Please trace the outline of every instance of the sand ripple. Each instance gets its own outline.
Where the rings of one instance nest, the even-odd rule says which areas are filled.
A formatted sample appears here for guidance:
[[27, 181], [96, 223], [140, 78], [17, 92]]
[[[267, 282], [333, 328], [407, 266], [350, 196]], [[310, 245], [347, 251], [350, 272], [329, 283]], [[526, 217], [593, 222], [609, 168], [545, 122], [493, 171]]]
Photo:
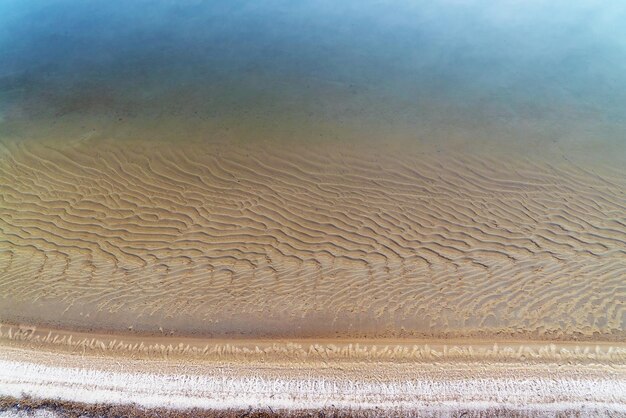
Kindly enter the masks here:
[[[154, 332], [161, 326], [208, 334], [395, 336], [412, 335], [529, 335], [536, 337], [623, 338], [626, 319], [626, 175], [618, 167], [577, 165], [567, 160], [393, 150], [324, 145], [283, 147], [258, 144], [185, 143], [101, 141], [69, 145], [41, 142], [4, 143], [0, 155], [0, 315], [4, 321], [89, 327], [97, 322], [118, 330], [130, 326]], [[66, 313], [55, 321], [54, 308]]]

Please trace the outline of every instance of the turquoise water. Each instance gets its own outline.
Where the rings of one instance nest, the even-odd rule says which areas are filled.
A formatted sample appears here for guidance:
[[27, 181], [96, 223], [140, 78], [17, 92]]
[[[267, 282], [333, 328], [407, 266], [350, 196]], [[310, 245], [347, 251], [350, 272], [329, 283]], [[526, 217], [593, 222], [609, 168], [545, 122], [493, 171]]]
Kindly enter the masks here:
[[591, 142], [621, 144], [626, 136], [626, 2], [566, 1], [436, 1], [315, 1], [305, 2], [283, 1], [21, 1], [1, 0], [0, 5], [0, 134], [7, 136], [44, 135], [52, 129], [72, 135], [135, 135], [157, 123], [170, 135], [210, 136], [212, 132], [232, 132], [243, 137], [328, 138], [403, 138], [441, 142], [451, 138], [466, 140]]

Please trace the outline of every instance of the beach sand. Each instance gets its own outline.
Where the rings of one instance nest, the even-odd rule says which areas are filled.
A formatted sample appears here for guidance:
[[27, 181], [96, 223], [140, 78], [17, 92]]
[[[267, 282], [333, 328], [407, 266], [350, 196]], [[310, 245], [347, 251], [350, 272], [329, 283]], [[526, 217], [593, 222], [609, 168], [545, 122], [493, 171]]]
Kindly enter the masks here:
[[[512, 151], [504, 146], [455, 150], [432, 144], [256, 141], [204, 140], [176, 142], [126, 139], [65, 141], [51, 140], [3, 140], [0, 158], [0, 320], [0, 394], [24, 403], [23, 396], [67, 402], [88, 413], [92, 404], [129, 405], [148, 416], [156, 407], [191, 411], [255, 411], [269, 415], [333, 410], [349, 415], [424, 414], [428, 416], [533, 415], [581, 413], [589, 415], [626, 414], [626, 357], [624, 344], [626, 248], [626, 182], [619, 155]], [[12, 404], [6, 414], [28, 413]]]
[[61, 414], [73, 411], [114, 416], [121, 414], [191, 416], [214, 416], [231, 413], [235, 416], [254, 413], [264, 416], [290, 415], [299, 416], [390, 416], [544, 416], [549, 415], [620, 416], [626, 412], [626, 347], [622, 344], [594, 343], [499, 342], [491, 344], [481, 340], [327, 340], [242, 340], [184, 339], [157, 337], [122, 337], [7, 326], [0, 328], [0, 381], [10, 414], [25, 413], [29, 408]]

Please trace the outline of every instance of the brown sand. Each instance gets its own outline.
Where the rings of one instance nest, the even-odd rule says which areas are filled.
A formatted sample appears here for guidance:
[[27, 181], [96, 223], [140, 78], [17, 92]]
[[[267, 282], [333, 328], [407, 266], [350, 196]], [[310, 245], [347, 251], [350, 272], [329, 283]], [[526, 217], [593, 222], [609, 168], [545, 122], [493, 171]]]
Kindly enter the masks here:
[[619, 165], [597, 161], [593, 164], [581, 163], [572, 158], [484, 152], [458, 154], [414, 147], [357, 146], [353, 144], [302, 144], [206, 142], [97, 141], [71, 143], [51, 141], [4, 141], [0, 157], [0, 319], [5, 322], [99, 330], [256, 337], [495, 337], [623, 340], [624, 336], [626, 283], [626, 175]]
[[[298, 411], [349, 411], [370, 416], [390, 414], [457, 415], [626, 414], [625, 300], [626, 296], [626, 177], [619, 156], [519, 152], [506, 149], [443, 150], [434, 145], [383, 144], [198, 141], [88, 140], [80, 141], [2, 141], [0, 153], [0, 395], [55, 407], [58, 414], [81, 409], [93, 414], [93, 404], [126, 405], [128, 413], [150, 415], [164, 407], [211, 415], [214, 410], [273, 412]], [[7, 413], [23, 413], [7, 400]]]

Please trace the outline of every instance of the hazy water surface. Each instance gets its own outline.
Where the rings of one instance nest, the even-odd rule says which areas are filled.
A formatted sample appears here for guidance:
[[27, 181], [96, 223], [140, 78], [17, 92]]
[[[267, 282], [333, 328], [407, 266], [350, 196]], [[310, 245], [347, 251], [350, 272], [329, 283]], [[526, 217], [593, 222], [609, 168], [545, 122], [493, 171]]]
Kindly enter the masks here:
[[16, 1], [0, 1], [0, 135], [23, 137], [48, 135], [84, 137], [154, 135], [157, 131], [169, 137], [207, 137], [230, 132], [234, 137], [303, 139], [316, 138], [400, 138], [437, 142], [452, 139], [464, 141], [487, 140], [536, 143], [591, 144], [595, 147], [617, 146], [621, 152], [626, 132], [626, 6], [623, 2], [569, 1], [546, 2], [540, 1], [399, 1], [207, 1]]

